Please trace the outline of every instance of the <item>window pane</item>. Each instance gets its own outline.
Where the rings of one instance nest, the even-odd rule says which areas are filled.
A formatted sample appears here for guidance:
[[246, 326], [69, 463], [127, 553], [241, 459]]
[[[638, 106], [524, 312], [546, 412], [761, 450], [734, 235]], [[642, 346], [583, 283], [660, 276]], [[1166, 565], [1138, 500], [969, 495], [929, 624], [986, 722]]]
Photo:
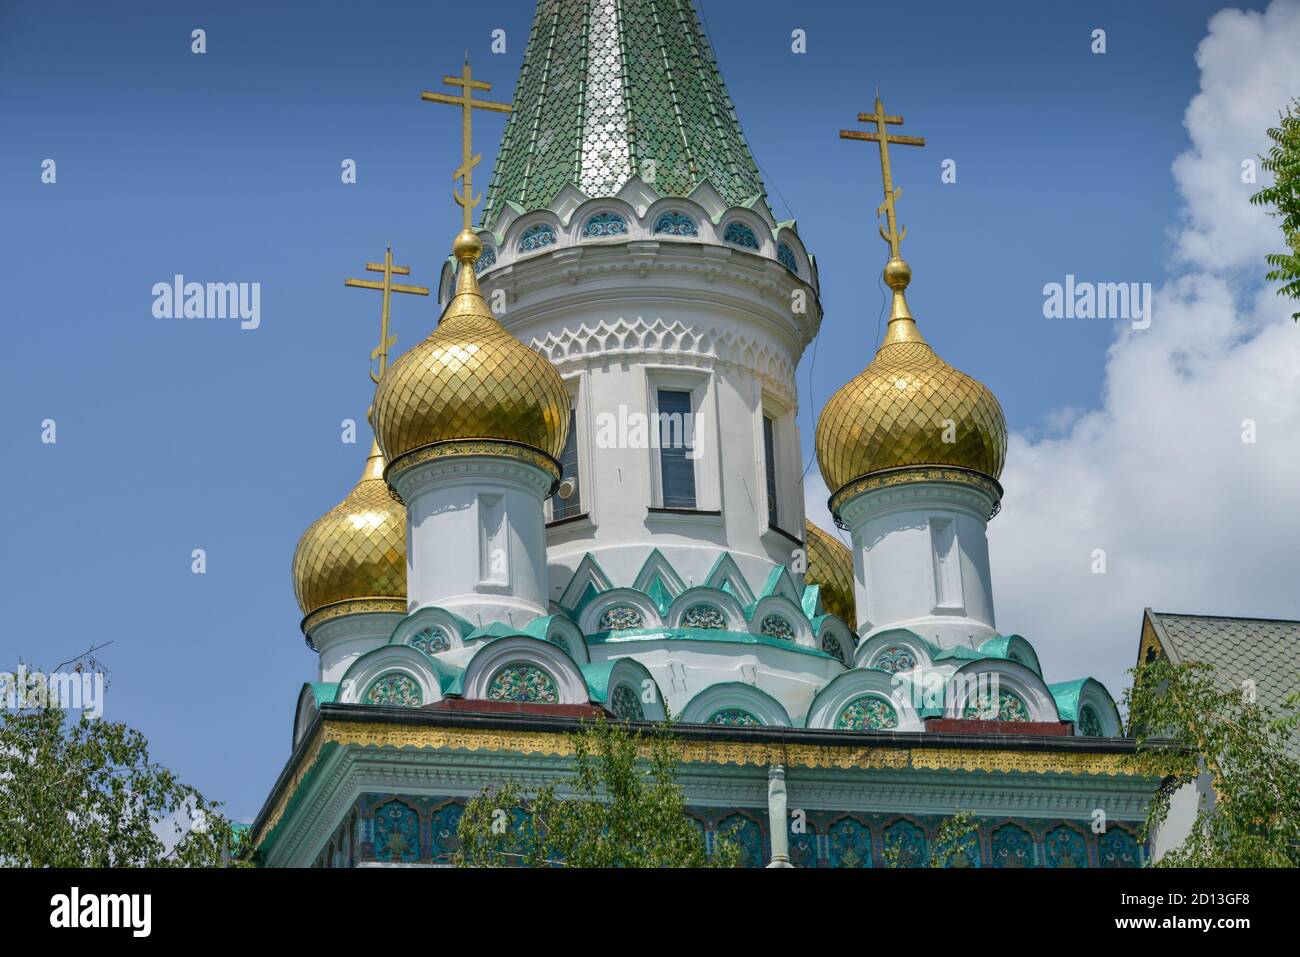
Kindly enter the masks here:
[[661, 390], [658, 393], [658, 420], [661, 470], [662, 506], [670, 508], [696, 508], [694, 461], [686, 456], [694, 447], [693, 420], [690, 392]]
[[576, 410], [571, 410], [568, 436], [560, 458], [562, 471], [561, 480], [570, 479], [574, 482], [574, 493], [566, 500], [557, 495], [552, 498], [552, 519], [556, 520], [581, 514], [581, 501], [577, 449]]
[[763, 422], [763, 431], [765, 458], [767, 502], [769, 523], [774, 526], [778, 525], [777, 489], [774, 447], [774, 427], [773, 420], [765, 415]]

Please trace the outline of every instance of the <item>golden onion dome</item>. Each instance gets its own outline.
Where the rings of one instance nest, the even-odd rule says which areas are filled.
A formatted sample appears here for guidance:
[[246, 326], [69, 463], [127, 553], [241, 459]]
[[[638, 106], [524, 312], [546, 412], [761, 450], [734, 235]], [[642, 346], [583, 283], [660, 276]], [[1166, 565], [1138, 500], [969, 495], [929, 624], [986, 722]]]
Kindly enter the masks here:
[[820, 586], [823, 609], [827, 612], [839, 616], [853, 631], [857, 625], [855, 617], [855, 578], [852, 552], [838, 539], [810, 521], [805, 521], [805, 548], [807, 563], [804, 584]]
[[[994, 489], [1003, 467], [1007, 444], [1006, 424], [1000, 405], [990, 389], [939, 359], [919, 331], [902, 294], [911, 278], [910, 268], [900, 259], [890, 259], [883, 274], [894, 294], [888, 331], [871, 364], [832, 396], [822, 411], [816, 429], [816, 449], [820, 469], [832, 495], [864, 477], [890, 470], [916, 470], [914, 481], [935, 477], [935, 468], [961, 469], [989, 478]], [[912, 475], [900, 474], [900, 480], [913, 480]]]
[[293, 560], [292, 570], [295, 592], [304, 616], [304, 631], [321, 619], [326, 609], [340, 614], [371, 611], [406, 612], [406, 509], [391, 496], [383, 477], [384, 460], [377, 444], [373, 443], [361, 479], [343, 501], [313, 523], [300, 538]]
[[452, 251], [460, 264], [455, 295], [448, 303], [434, 332], [399, 358], [381, 378], [374, 398], [373, 421], [384, 454], [391, 464], [408, 453], [434, 444], [472, 440], [500, 441], [531, 447], [558, 461], [568, 434], [570, 400], [562, 378], [549, 361], [511, 335], [493, 316], [481, 294], [473, 266], [483, 249], [481, 241], [470, 229], [457, 235]]

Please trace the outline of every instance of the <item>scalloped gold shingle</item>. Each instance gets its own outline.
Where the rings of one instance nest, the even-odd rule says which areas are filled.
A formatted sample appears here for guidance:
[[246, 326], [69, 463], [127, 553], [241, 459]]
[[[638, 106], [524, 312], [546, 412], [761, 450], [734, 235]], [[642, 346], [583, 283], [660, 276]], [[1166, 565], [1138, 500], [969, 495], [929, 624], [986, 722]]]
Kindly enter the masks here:
[[383, 461], [378, 445], [373, 445], [361, 479], [344, 500], [312, 524], [301, 537], [294, 555], [292, 573], [296, 597], [305, 616], [329, 604], [361, 598], [406, 598], [406, 510], [391, 495], [382, 477]]
[[423, 446], [454, 440], [500, 440], [524, 444], [559, 459], [567, 437], [570, 400], [562, 378], [548, 360], [516, 339], [492, 315], [482, 297], [472, 266], [482, 248], [475, 235], [463, 233], [457, 239], [456, 253], [461, 262], [456, 292], [433, 333], [403, 355], [387, 370], [376, 390], [372, 417], [381, 447], [388, 462]]
[[852, 552], [836, 538], [810, 521], [805, 521], [805, 548], [807, 557], [806, 584], [820, 586], [823, 606], [826, 612], [837, 615], [852, 629], [856, 629], [855, 608], [855, 581]]
[[[910, 317], [891, 323], [891, 332], [868, 367], [834, 394], [823, 409], [815, 432], [818, 463], [831, 493], [865, 475], [882, 470], [921, 466], [953, 466], [973, 470], [997, 480], [1003, 467], [1007, 442], [1005, 420], [998, 400], [983, 384], [945, 363], [921, 337]], [[944, 442], [945, 420], [952, 420], [952, 442]], [[905, 322], [910, 329], [894, 329], [894, 325]]]

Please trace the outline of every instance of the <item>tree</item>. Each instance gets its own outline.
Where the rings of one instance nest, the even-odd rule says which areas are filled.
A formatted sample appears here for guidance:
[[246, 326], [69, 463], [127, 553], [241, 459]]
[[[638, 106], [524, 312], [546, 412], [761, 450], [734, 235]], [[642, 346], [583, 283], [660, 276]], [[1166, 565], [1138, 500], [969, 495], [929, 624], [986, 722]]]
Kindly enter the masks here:
[[[970, 865], [967, 850], [972, 838], [978, 831], [978, 826], [972, 813], [960, 811], [942, 822], [935, 837], [927, 866], [934, 868], [962, 868]], [[882, 849], [882, 856], [885, 866], [891, 868], [901, 868], [917, 866], [920, 862], [913, 859], [904, 849], [900, 840], [891, 840], [887, 838]], [[845, 854], [845, 866], [856, 866], [860, 863], [855, 854], [851, 863]]]
[[971, 812], [959, 812], [952, 817], [947, 819], [941, 824], [934, 843], [935, 850], [931, 857], [930, 866], [942, 868], [953, 867], [958, 868], [967, 867], [970, 863], [967, 850], [978, 830], [978, 826]]
[[[220, 814], [218, 804], [207, 800], [194, 788], [179, 781], [173, 772], [150, 761], [147, 741], [141, 733], [122, 724], [88, 718], [84, 712], [73, 722], [63, 710], [47, 705], [23, 709], [4, 709], [0, 719], [0, 863], [12, 867], [218, 866], [239, 856], [242, 843], [236, 828]], [[167, 834], [170, 828], [176, 840], [170, 852], [158, 831]]]
[[572, 797], [560, 798], [553, 783], [527, 791], [513, 779], [487, 788], [467, 804], [456, 832], [461, 845], [455, 859], [458, 866], [681, 867], [736, 866], [740, 858], [738, 847], [725, 835], [719, 835], [712, 854], [707, 854], [703, 832], [685, 812], [684, 794], [675, 777], [681, 753], [667, 723], [647, 734], [601, 719], [583, 726], [574, 736], [574, 770], [567, 784]]
[[[1273, 144], [1267, 156], [1261, 157], [1260, 166], [1273, 175], [1273, 183], [1251, 196], [1251, 204], [1272, 207], [1270, 215], [1280, 218], [1283, 234], [1290, 251], [1266, 255], [1266, 262], [1274, 268], [1265, 275], [1269, 281], [1279, 281], [1284, 283], [1277, 293], [1300, 301], [1300, 97], [1290, 104], [1280, 116], [1279, 126], [1268, 129], [1267, 133]], [[1300, 321], [1300, 311], [1292, 313], [1293, 320]]]
[[1125, 694], [1131, 733], [1139, 748], [1133, 759], [1137, 771], [1165, 779], [1149, 808], [1145, 831], [1149, 835], [1166, 820], [1174, 791], [1205, 773], [1213, 784], [1214, 800], [1200, 807], [1186, 842], [1162, 856], [1158, 866], [1205, 867], [1300, 867], [1300, 764], [1286, 749], [1297, 726], [1297, 699], [1293, 696], [1279, 715], [1257, 703], [1252, 685], [1238, 686], [1204, 663], [1186, 662], [1174, 665], [1161, 657], [1134, 670], [1134, 686]]

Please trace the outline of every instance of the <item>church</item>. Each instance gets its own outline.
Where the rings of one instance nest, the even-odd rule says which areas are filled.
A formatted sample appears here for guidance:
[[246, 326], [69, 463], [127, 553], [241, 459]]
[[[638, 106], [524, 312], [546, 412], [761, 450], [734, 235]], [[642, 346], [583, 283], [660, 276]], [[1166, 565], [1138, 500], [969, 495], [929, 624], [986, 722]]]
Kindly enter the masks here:
[[[494, 782], [561, 780], [583, 721], [675, 722], [686, 802], [707, 846], [728, 834], [749, 866], [868, 867], [929, 862], [941, 823], [962, 811], [976, 818], [956, 863], [974, 867], [1135, 867], [1146, 861], [1142, 822], [1157, 780], [1135, 774], [1113, 696], [1091, 676], [1048, 685], [1031, 640], [996, 627], [986, 531], [1000, 510], [1008, 431], [994, 390], [947, 363], [911, 308], [888, 151], [925, 142], [902, 134], [881, 101], [840, 137], [878, 144], [884, 182], [883, 277], [893, 299], [881, 345], [823, 407], [814, 442], [838, 530], [805, 522], [795, 369], [822, 322], [817, 262], [794, 221], [778, 221], [691, 0], [539, 0], [511, 104], [487, 100], [468, 66], [424, 100], [461, 107], [465, 133], [459, 201], [465, 222], [438, 277], [439, 321], [425, 339], [388, 364], [390, 293], [430, 293], [391, 282], [405, 267], [371, 265], [384, 279], [348, 283], [383, 291], [383, 320], [371, 420], [375, 441], [352, 490], [303, 534], [291, 564], [306, 643], [317, 659], [293, 711], [292, 753], [250, 831], [260, 862], [277, 867], [439, 866], [451, 862], [464, 803]], [[478, 107], [510, 113], [476, 226], [470, 122]]]

